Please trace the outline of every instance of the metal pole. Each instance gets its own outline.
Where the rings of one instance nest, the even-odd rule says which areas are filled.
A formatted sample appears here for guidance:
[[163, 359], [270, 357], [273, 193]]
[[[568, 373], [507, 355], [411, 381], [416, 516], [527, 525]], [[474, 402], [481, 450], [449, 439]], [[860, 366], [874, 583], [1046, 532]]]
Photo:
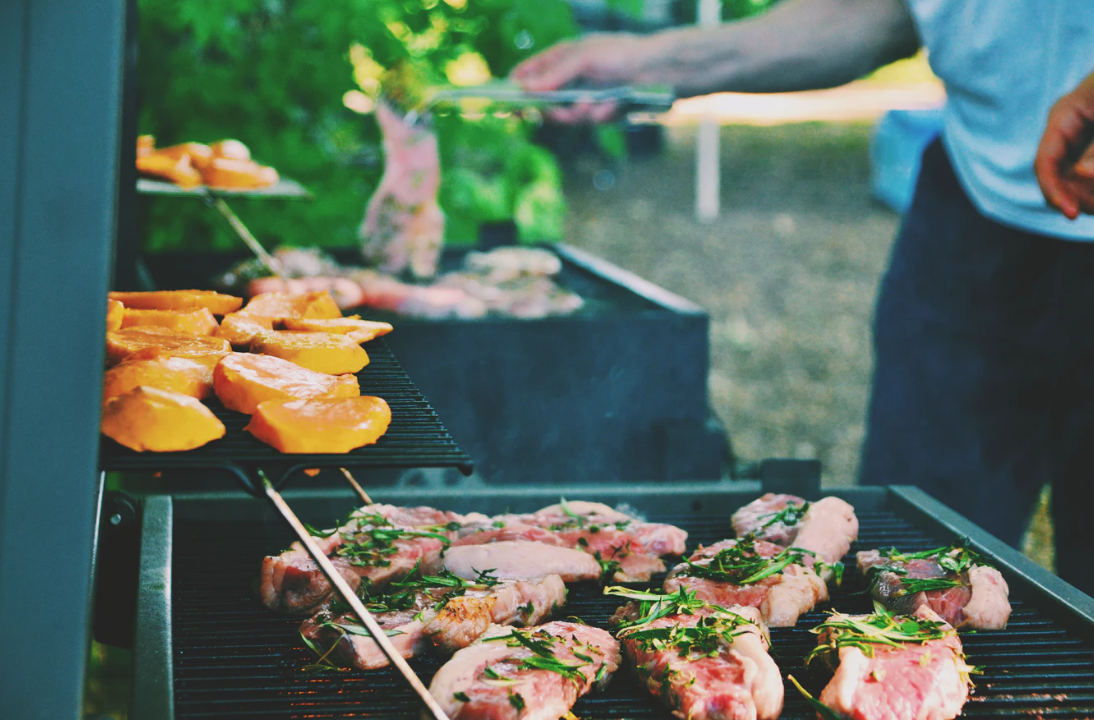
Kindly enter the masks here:
[[[696, 217], [702, 222], [712, 222], [719, 216], [720, 208], [720, 126], [714, 118], [705, 118], [700, 121], [697, 131], [696, 166]], [[698, 23], [700, 27], [707, 29], [716, 27], [720, 24], [721, 0], [699, 0], [698, 9]]]
[[390, 642], [384, 631], [367, 609], [364, 604], [326, 556], [282, 497], [274, 488], [264, 473], [260, 473], [266, 494], [282, 516], [295, 532], [306, 550], [342, 598], [351, 608], [369, 632], [373, 639], [391, 662], [399, 671], [419, 696], [436, 720], [449, 720], [446, 714], [429, 692], [425, 686]]

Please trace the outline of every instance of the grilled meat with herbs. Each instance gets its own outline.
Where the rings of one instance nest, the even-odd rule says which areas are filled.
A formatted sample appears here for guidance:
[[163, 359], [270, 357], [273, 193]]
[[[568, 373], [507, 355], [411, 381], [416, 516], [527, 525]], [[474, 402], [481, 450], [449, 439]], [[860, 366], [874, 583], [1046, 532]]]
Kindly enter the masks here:
[[923, 605], [929, 607], [953, 627], [968, 627], [980, 629], [999, 629], [1006, 626], [1011, 610], [1007, 583], [996, 569], [987, 564], [979, 554], [963, 543], [915, 553], [901, 553], [895, 549], [862, 551], [857, 554], [858, 567], [868, 578], [872, 597], [892, 613], [910, 614]]
[[768, 542], [748, 539], [726, 540], [698, 550], [687, 560], [674, 568], [664, 583], [664, 590], [671, 593], [683, 588], [694, 592], [700, 600], [724, 607], [739, 605], [758, 608], [767, 625], [778, 627], [793, 626], [800, 615], [828, 597], [827, 585], [814, 569], [816, 563], [811, 555], [795, 548], [786, 549]]
[[468, 647], [458, 651], [434, 676], [429, 691], [452, 720], [556, 720], [568, 714], [577, 699], [595, 687], [604, 688], [621, 662], [619, 643], [606, 631], [579, 623], [556, 621], [524, 630], [492, 627], [484, 637]]
[[829, 564], [839, 562], [849, 550], [858, 533], [858, 520], [851, 505], [835, 497], [827, 497], [812, 503], [795, 496], [769, 493], [734, 512], [731, 521], [738, 538], [748, 535], [786, 547], [796, 547], [810, 551], [819, 559]]
[[725, 608], [705, 602], [686, 589], [667, 594], [641, 592], [618, 587], [606, 589], [605, 593], [630, 600], [611, 619], [618, 628], [617, 636], [640, 681], [677, 716], [685, 720], [773, 720], [782, 711], [783, 685], [779, 669], [767, 652], [769, 645], [766, 628], [756, 608], [737, 606]]
[[[538, 623], [565, 604], [567, 590], [557, 574], [532, 582], [498, 580], [489, 572], [482, 573], [474, 580], [465, 580], [445, 571], [433, 576], [416, 571], [406, 579], [393, 583], [386, 594], [363, 598], [365, 604], [404, 658], [410, 658], [432, 647], [451, 653], [472, 643], [492, 625], [525, 626]], [[306, 644], [320, 656], [320, 665], [370, 669], [388, 666], [389, 660], [348, 607], [335, 597], [328, 607], [302, 624], [300, 630]]]
[[818, 643], [807, 659], [807, 663], [820, 660], [836, 670], [817, 701], [802, 690], [822, 719], [836, 717], [858, 720], [950, 720], [958, 715], [967, 699], [971, 683], [969, 674], [976, 670], [967, 664], [956, 630], [926, 606], [919, 607], [913, 615], [892, 615], [879, 605], [875, 605], [875, 613], [867, 616], [851, 616], [838, 613], [812, 631], [818, 635]]

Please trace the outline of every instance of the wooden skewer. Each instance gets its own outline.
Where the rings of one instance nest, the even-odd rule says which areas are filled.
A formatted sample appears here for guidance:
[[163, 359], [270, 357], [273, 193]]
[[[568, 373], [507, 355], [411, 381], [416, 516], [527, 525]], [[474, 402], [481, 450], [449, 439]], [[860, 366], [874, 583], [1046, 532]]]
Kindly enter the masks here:
[[339, 468], [347, 481], [367, 506], [375, 503], [356, 480], [349, 470], [343, 467], [344, 468]]
[[266, 494], [282, 516], [295, 532], [306, 550], [341, 597], [347, 603], [389, 660], [399, 671], [417, 694], [436, 720], [450, 720], [446, 714], [402, 656], [393, 646], [384, 631], [353, 590], [333, 565], [282, 497], [274, 488], [265, 475], [260, 471]]

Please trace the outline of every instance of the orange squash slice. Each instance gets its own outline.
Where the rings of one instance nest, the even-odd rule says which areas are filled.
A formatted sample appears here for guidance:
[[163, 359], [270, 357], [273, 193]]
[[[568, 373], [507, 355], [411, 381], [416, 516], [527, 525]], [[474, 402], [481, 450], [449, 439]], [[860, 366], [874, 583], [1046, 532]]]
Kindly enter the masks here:
[[257, 438], [284, 453], [346, 453], [353, 449], [374, 443], [386, 432], [391, 420], [391, 410], [382, 398], [367, 396], [349, 398], [321, 398], [287, 401], [270, 400], [260, 404], [245, 429]]
[[150, 348], [157, 348], [173, 356], [197, 359], [214, 355], [220, 358], [232, 351], [226, 340], [209, 336], [183, 334], [166, 328], [155, 326], [138, 326], [107, 333], [106, 352], [108, 365], [114, 365], [136, 352]]
[[279, 292], [263, 293], [256, 295], [249, 301], [244, 309], [249, 315], [266, 317], [276, 322], [281, 322], [288, 318], [302, 318], [333, 319], [341, 317], [341, 312], [330, 293], [326, 291], [298, 293]]
[[323, 397], [345, 398], [359, 396], [360, 392], [356, 375], [335, 376], [305, 369], [289, 361], [270, 356], [241, 353], [233, 353], [220, 360], [214, 371], [214, 391], [223, 404], [230, 409], [252, 415], [260, 403], [270, 400], [290, 400]]
[[104, 403], [115, 397], [142, 386], [180, 393], [200, 400], [211, 395], [213, 388], [213, 368], [199, 361], [180, 357], [160, 356], [149, 359], [128, 359], [108, 370], [104, 373], [103, 396]]
[[255, 338], [263, 333], [273, 331], [273, 321], [270, 317], [257, 316], [244, 311], [225, 315], [216, 333], [217, 337], [225, 339], [234, 347], [248, 347]]
[[294, 318], [286, 318], [283, 322], [286, 329], [291, 330], [332, 333], [345, 335], [355, 342], [360, 344], [390, 333], [394, 327], [388, 323], [363, 320], [358, 316], [351, 316], [334, 319]]
[[117, 442], [135, 451], [171, 452], [195, 449], [223, 436], [226, 430], [222, 422], [197, 399], [183, 394], [150, 387], [138, 387], [107, 402], [102, 417], [101, 432]]
[[358, 372], [368, 364], [369, 358], [365, 350], [345, 335], [320, 332], [274, 331], [257, 336], [252, 343], [251, 352], [278, 357], [293, 362], [302, 367], [319, 372], [335, 375]]
[[206, 290], [176, 290], [170, 291], [136, 292], [110, 292], [108, 298], [122, 302], [127, 308], [166, 310], [189, 310], [205, 308], [215, 315], [223, 315], [239, 310], [243, 302], [242, 298]]
[[107, 332], [112, 332], [121, 328], [123, 323], [125, 308], [123, 303], [108, 298], [107, 307], [107, 314], [106, 318], [107, 324]]
[[151, 326], [164, 327], [181, 333], [193, 335], [214, 335], [219, 325], [208, 308], [181, 311], [125, 308], [122, 327]]

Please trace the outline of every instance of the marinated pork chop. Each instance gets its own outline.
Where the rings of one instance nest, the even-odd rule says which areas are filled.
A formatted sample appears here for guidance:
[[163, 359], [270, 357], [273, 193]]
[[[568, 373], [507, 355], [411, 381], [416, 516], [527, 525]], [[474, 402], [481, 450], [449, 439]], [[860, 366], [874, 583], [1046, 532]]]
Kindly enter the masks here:
[[[315, 539], [354, 589], [367, 580], [372, 592], [380, 591], [393, 581], [406, 577], [417, 566], [424, 574], [440, 570], [440, 554], [450, 543], [462, 521], [463, 516], [426, 507], [407, 508], [378, 504], [356, 510], [341, 527], [318, 535]], [[303, 614], [315, 610], [332, 592], [331, 586], [299, 542], [279, 555], [263, 558], [258, 592], [266, 608], [288, 614]]]
[[766, 629], [756, 608], [738, 606], [723, 608], [703, 603], [688, 593], [669, 594], [654, 602], [655, 594], [614, 589], [619, 596], [643, 599], [620, 608], [612, 620], [623, 628], [616, 634], [640, 680], [677, 716], [685, 720], [772, 720], [780, 715], [783, 702], [783, 684], [779, 670], [767, 651], [769, 646]]
[[922, 606], [911, 616], [894, 616], [883, 612], [868, 616], [849, 616], [837, 614], [816, 629], [819, 644], [808, 659], [822, 659], [830, 665], [838, 665], [835, 674], [820, 696], [820, 701], [839, 716], [861, 720], [948, 720], [957, 716], [968, 698], [970, 668], [965, 661], [962, 646], [955, 630], [926, 606]]
[[[524, 626], [536, 624], [565, 604], [566, 588], [557, 574], [534, 581], [500, 581], [483, 578], [476, 582], [462, 580], [451, 575], [421, 577], [416, 574], [410, 580], [394, 584], [394, 592], [368, 599], [366, 605], [381, 626], [390, 633], [391, 642], [404, 658], [410, 658], [434, 646], [448, 654], [469, 645], [484, 633], [491, 625]], [[367, 631], [347, 608], [337, 602], [303, 623], [299, 631], [309, 646], [329, 664], [360, 669], [372, 669], [387, 666], [389, 661]]]
[[484, 638], [457, 652], [435, 675], [429, 689], [451, 720], [557, 720], [567, 714], [577, 699], [594, 687], [603, 688], [621, 662], [619, 643], [603, 630], [581, 624], [557, 621], [525, 630], [492, 627]]
[[[655, 573], [665, 571], [663, 556], [681, 556], [686, 550], [687, 532], [672, 525], [644, 522], [601, 503], [574, 501], [550, 506], [531, 514], [500, 516], [494, 520], [502, 529], [519, 528], [525, 539], [538, 539], [530, 528], [539, 528], [556, 535], [564, 546], [578, 549], [591, 555], [612, 571], [614, 579], [621, 582], [635, 582], [648, 580]], [[475, 535], [461, 538], [461, 542], [473, 542]]]
[[448, 548], [443, 561], [445, 569], [464, 579], [475, 579], [483, 570], [491, 570], [494, 576], [500, 579], [533, 579], [557, 574], [566, 582], [600, 579], [602, 572], [601, 565], [590, 555], [570, 548], [554, 546], [532, 541], [502, 541], [488, 544], [456, 546]]
[[687, 561], [676, 566], [664, 583], [665, 591], [671, 593], [683, 588], [694, 592], [698, 599], [723, 607], [737, 605], [757, 608], [766, 623], [774, 627], [794, 626], [801, 614], [810, 610], [818, 603], [828, 598], [827, 583], [813, 570], [813, 560], [810, 556], [763, 541], [741, 540], [727, 540], [696, 551]]
[[1005, 627], [1010, 615], [1009, 588], [999, 571], [984, 562], [978, 553], [962, 546], [948, 546], [918, 553], [873, 550], [858, 552], [858, 568], [868, 577], [872, 596], [888, 610], [901, 614], [911, 614], [922, 606], [927, 606], [952, 626], [982, 629], [999, 629]]
[[858, 533], [858, 520], [851, 505], [835, 497], [828, 497], [811, 504], [799, 497], [768, 493], [738, 510], [730, 519], [738, 538], [750, 534], [757, 538], [786, 547], [796, 547], [811, 551], [821, 560], [830, 565], [840, 561], [849, 550]]

